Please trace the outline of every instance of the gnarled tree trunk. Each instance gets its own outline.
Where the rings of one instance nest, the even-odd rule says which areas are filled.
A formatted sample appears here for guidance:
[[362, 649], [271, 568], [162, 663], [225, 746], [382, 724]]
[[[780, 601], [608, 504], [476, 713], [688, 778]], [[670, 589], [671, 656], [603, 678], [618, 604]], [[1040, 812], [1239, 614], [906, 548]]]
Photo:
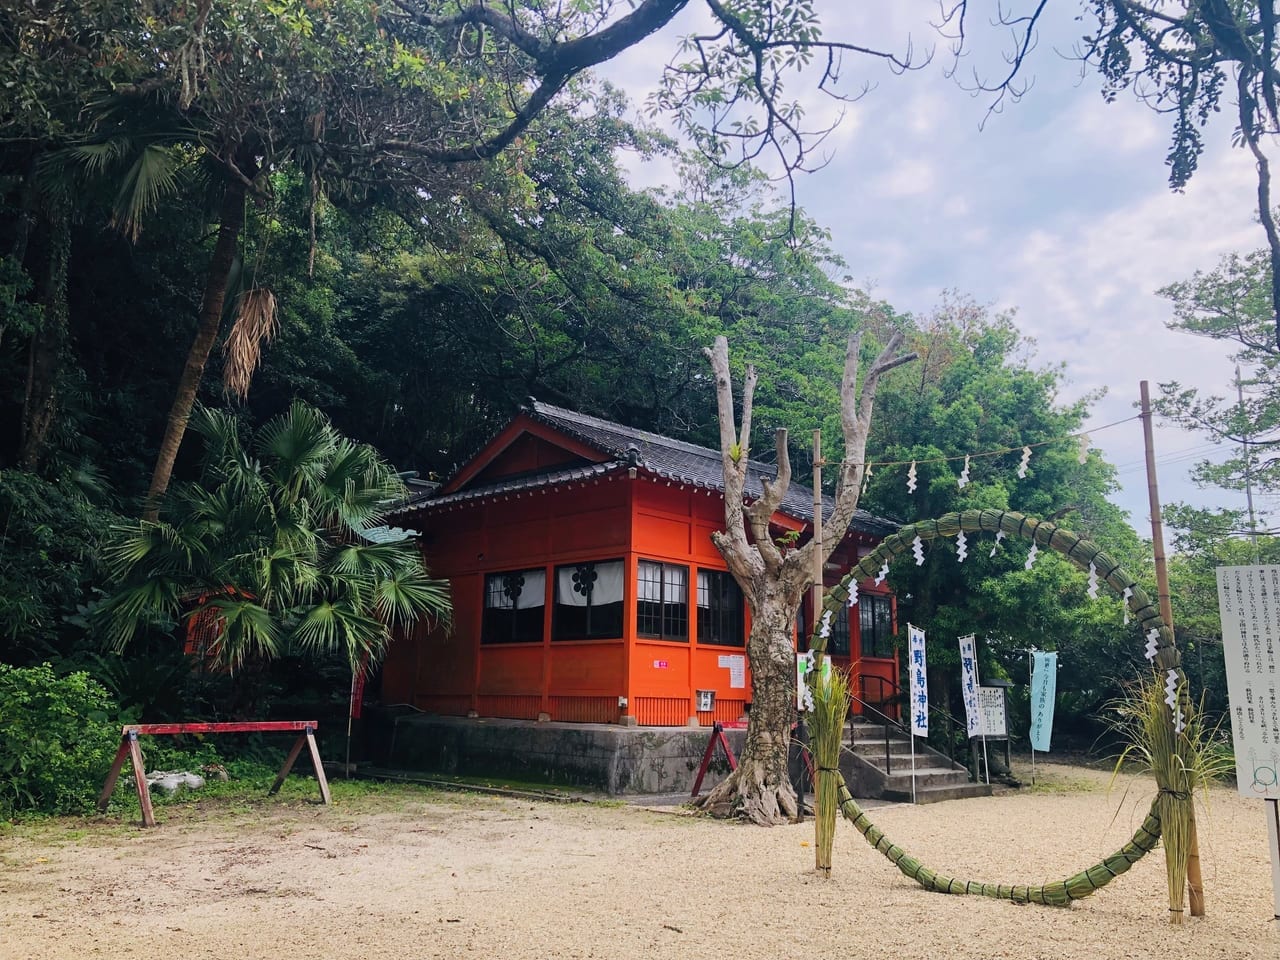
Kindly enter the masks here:
[[841, 407], [845, 452], [838, 474], [834, 508], [828, 520], [831, 535], [785, 552], [774, 542], [769, 525], [789, 487], [791, 475], [786, 429], [776, 431], [777, 478], [763, 481], [763, 495], [745, 506], [744, 492], [749, 462], [752, 403], [757, 374], [749, 365], [744, 382], [740, 425], [736, 430], [727, 338], [718, 337], [713, 348], [706, 351], [715, 375], [725, 486], [725, 530], [711, 536], [747, 599], [753, 618], [747, 652], [752, 674], [752, 700], [746, 744], [737, 769], [701, 801], [703, 808], [717, 815], [741, 815], [761, 825], [777, 824], [797, 815], [796, 795], [789, 781], [787, 760], [791, 726], [795, 713], [795, 652], [793, 625], [803, 592], [812, 582], [816, 549], [825, 561], [844, 537], [857, 505], [865, 469], [865, 450], [876, 390], [881, 374], [915, 357], [897, 353], [903, 334], [896, 332], [868, 372], [860, 394], [857, 389], [860, 336], [850, 336], [841, 386]]

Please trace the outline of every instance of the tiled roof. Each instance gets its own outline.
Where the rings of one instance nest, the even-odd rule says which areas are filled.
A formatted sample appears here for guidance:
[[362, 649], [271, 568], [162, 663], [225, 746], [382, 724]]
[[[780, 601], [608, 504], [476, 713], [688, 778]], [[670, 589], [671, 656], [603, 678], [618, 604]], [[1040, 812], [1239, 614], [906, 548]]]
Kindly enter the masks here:
[[[532, 417], [619, 460], [627, 461], [629, 448], [633, 446], [638, 450], [639, 466], [659, 476], [691, 485], [720, 491], [724, 489], [722, 460], [719, 451], [630, 427], [534, 400], [527, 411]], [[813, 516], [813, 493], [811, 488], [796, 482], [794, 477], [780, 507], [781, 512], [800, 520], [811, 521]], [[858, 509], [850, 524], [851, 529], [878, 535], [886, 535], [898, 530], [898, 524]], [[745, 494], [755, 499], [764, 493], [760, 478], [774, 479], [777, 466], [750, 459]], [[824, 517], [829, 516], [834, 506], [834, 497], [824, 495]]]
[[[391, 514], [402, 517], [419, 509], [433, 509], [439, 506], [602, 476], [633, 465], [650, 474], [687, 485], [723, 492], [724, 486], [720, 452], [715, 450], [533, 400], [525, 410], [530, 417], [601, 452], [609, 461], [533, 475], [508, 478], [480, 486], [469, 487], [444, 497], [428, 493], [411, 498]], [[812, 521], [813, 509], [813, 490], [793, 480], [779, 510], [797, 520]], [[850, 529], [882, 536], [894, 532], [899, 525], [860, 509], [855, 512]], [[776, 466], [750, 460], [745, 494], [755, 499], [763, 493], [761, 479], [776, 477]], [[824, 516], [829, 516], [834, 506], [834, 498], [824, 495]]]
[[559, 484], [604, 476], [629, 464], [614, 461], [580, 466], [539, 474], [505, 478], [492, 483], [466, 488], [451, 494], [438, 496], [433, 492], [424, 493], [410, 498], [390, 513], [388, 517], [401, 517], [415, 510], [465, 502], [491, 496], [555, 486]]

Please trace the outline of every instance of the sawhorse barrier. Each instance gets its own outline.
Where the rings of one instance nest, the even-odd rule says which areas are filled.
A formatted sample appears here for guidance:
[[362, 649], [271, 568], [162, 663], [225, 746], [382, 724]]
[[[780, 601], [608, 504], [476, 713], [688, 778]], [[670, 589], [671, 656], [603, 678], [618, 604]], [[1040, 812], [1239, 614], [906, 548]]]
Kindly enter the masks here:
[[[717, 745], [723, 749], [731, 771], [737, 770], [737, 761], [724, 733], [724, 724], [715, 721], [710, 738], [696, 776], [691, 793], [691, 798], [697, 798], [702, 784], [711, 764]], [[812, 785], [816, 783], [814, 765], [807, 741], [792, 741], [799, 743], [799, 752], [807, 773], [808, 784]], [[802, 779], [797, 792], [803, 806], [804, 783]]]
[[725, 735], [722, 723], [717, 721], [713, 725], [713, 730], [703, 757], [691, 793], [691, 798], [697, 798], [705, 776], [709, 769], [717, 745], [721, 746], [726, 756], [731, 771], [737, 770], [737, 761]]
[[213, 734], [224, 733], [295, 732], [299, 734], [268, 793], [274, 796], [287, 777], [304, 746], [308, 747], [319, 787], [322, 803], [328, 805], [332, 800], [315, 738], [318, 722], [313, 721], [284, 721], [132, 724], [122, 727], [121, 742], [97, 803], [98, 812], [105, 812], [126, 758], [131, 760], [144, 826], [151, 827], [156, 825], [139, 739], [139, 735]]

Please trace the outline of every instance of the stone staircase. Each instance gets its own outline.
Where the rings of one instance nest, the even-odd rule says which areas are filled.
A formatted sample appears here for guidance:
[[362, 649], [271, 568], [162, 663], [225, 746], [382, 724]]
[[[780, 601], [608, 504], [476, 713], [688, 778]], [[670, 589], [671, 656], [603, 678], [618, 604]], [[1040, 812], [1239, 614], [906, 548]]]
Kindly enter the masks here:
[[[893, 725], [888, 725], [888, 755], [886, 759], [886, 725], [855, 720], [849, 726], [851, 749], [842, 752], [841, 771], [854, 796], [905, 802], [912, 802], [912, 767], [910, 739], [904, 731]], [[940, 753], [925, 746], [921, 739], [917, 739], [915, 753], [915, 800], [916, 804], [991, 795], [991, 786], [970, 781], [968, 770]]]

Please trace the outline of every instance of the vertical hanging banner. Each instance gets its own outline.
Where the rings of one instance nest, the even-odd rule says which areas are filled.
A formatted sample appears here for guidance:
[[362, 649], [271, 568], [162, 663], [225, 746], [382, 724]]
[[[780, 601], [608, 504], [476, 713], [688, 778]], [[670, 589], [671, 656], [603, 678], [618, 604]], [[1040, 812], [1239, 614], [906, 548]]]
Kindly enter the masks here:
[[1056, 694], [1057, 652], [1033, 651], [1033, 669], [1031, 681], [1031, 719], [1030, 738], [1033, 751], [1049, 752]]
[[976, 640], [974, 635], [959, 638], [960, 659], [962, 674], [962, 696], [966, 714], [967, 736], [971, 738], [980, 735], [982, 726], [978, 690], [979, 684], [976, 660]]
[[1232, 733], [1239, 793], [1246, 797], [1280, 799], [1280, 676], [1277, 672], [1280, 643], [1280, 565], [1218, 567], [1216, 571]]
[[925, 636], [924, 631], [908, 623], [909, 651], [909, 687], [911, 718], [911, 730], [913, 735], [928, 736], [928, 702]]

